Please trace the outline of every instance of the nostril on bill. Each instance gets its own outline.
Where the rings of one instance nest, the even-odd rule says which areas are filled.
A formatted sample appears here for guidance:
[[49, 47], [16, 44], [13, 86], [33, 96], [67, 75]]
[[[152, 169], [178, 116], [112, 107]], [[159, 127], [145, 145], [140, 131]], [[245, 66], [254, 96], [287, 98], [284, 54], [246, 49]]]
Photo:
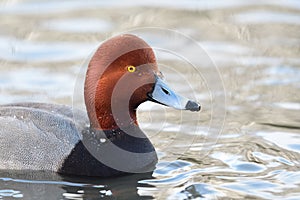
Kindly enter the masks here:
[[165, 94], [170, 95], [169, 91], [162, 87], [162, 90]]

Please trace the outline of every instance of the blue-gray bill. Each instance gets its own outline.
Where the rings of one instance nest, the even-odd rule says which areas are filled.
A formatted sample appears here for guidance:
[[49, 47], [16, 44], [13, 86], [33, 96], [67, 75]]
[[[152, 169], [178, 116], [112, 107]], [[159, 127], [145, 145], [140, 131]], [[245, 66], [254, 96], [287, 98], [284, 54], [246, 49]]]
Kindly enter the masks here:
[[150, 100], [154, 102], [158, 103], [181, 110], [200, 111], [201, 107], [197, 102], [193, 101], [181, 96], [181, 95], [175, 93], [160, 77], [156, 76], [156, 80], [153, 92], [148, 94]]

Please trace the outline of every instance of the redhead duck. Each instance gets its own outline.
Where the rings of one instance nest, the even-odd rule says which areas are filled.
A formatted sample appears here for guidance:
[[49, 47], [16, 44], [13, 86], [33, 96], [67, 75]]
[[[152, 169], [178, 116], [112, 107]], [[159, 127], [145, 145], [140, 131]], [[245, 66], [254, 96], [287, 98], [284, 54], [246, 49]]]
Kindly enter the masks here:
[[4, 105], [0, 106], [0, 169], [53, 171], [64, 174], [108, 177], [128, 173], [137, 173], [153, 171], [157, 161], [157, 157], [154, 147], [138, 125], [136, 114], [137, 107], [142, 103], [148, 100], [178, 109], [194, 111], [200, 111], [200, 105], [173, 92], [162, 79], [162, 75], [158, 69], [155, 56], [151, 47], [139, 37], [129, 34], [124, 34], [112, 38], [102, 43], [91, 59], [86, 74], [84, 92], [85, 102], [87, 113], [68, 106], [38, 103], [21, 103]]

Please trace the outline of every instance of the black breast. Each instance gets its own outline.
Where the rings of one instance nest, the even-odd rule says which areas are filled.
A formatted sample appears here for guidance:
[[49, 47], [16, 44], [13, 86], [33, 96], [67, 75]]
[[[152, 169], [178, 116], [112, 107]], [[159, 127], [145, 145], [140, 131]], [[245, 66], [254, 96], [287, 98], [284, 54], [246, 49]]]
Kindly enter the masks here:
[[153, 171], [157, 160], [156, 152], [151, 142], [141, 130], [135, 125], [124, 131], [120, 129], [100, 131], [90, 129], [83, 131], [83, 139], [77, 143], [75, 147], [63, 163], [59, 171], [60, 173], [93, 176], [100, 176], [105, 177], [110, 176], [114, 176], [126, 173], [137, 173]]

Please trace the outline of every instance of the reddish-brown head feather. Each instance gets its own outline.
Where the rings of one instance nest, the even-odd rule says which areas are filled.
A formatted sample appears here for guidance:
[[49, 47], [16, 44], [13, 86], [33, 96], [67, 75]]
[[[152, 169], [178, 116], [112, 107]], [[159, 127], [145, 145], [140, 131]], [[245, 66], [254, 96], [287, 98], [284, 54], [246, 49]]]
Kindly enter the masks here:
[[[151, 47], [141, 39], [133, 35], [126, 34], [126, 35], [117, 36], [106, 41], [97, 49], [89, 64], [86, 76], [85, 87], [85, 101], [92, 128], [100, 129], [113, 129], [119, 127], [120, 125], [125, 126], [129, 125], [131, 123], [136, 123], [136, 109], [138, 105], [147, 100], [147, 93], [152, 91], [155, 80], [154, 74], [156, 74], [158, 70], [154, 53]], [[130, 65], [137, 67], [135, 72], [128, 72], [127, 67]]]

